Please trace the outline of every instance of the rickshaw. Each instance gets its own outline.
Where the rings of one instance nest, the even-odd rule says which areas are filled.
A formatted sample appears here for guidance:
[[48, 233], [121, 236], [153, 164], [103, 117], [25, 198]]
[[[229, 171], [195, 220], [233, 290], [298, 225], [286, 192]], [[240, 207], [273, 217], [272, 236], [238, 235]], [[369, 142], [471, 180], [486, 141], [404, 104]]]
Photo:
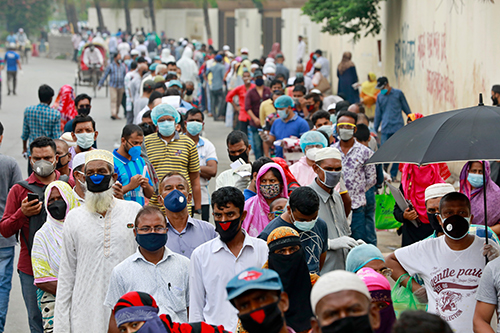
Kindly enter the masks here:
[[[75, 95], [77, 95], [78, 86], [82, 87], [84, 86], [88, 87], [92, 87], [94, 92], [94, 97], [96, 97], [97, 87], [100, 79], [104, 73], [105, 65], [108, 59], [107, 56], [107, 52], [105, 47], [99, 44], [95, 43], [86, 43], [82, 48], [79, 58], [78, 67], [76, 71], [74, 88], [75, 90]], [[92, 65], [88, 66], [84, 63], [84, 54], [86, 49], [92, 45], [94, 45], [96, 50], [100, 52], [103, 58], [103, 66], [96, 65]], [[108, 78], [104, 83], [106, 90], [106, 98], [108, 95]]]

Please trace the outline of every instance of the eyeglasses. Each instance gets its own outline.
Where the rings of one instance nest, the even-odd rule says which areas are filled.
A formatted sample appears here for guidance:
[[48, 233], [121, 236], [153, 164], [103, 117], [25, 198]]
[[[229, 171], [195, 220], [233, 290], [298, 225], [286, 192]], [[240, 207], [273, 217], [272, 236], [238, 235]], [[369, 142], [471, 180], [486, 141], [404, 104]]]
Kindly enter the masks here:
[[143, 227], [141, 228], [136, 228], [136, 230], [141, 232], [142, 233], [149, 233], [153, 231], [156, 233], [166, 233], [167, 229], [166, 227]]
[[349, 123], [338, 123], [337, 125], [339, 129], [352, 129], [356, 128], [356, 125]]
[[393, 272], [394, 271], [390, 268], [383, 268], [383, 269], [376, 271], [387, 278], [391, 277]]

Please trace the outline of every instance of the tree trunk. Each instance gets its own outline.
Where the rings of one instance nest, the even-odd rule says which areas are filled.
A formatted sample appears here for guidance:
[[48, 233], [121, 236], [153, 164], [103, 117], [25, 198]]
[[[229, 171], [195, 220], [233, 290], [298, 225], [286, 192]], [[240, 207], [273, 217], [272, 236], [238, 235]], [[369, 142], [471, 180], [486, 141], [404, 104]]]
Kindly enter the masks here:
[[74, 32], [77, 33], [79, 32], [78, 22], [78, 18], [77, 18], [75, 5], [73, 1], [69, 0], [64, 0], [64, 5], [67, 17], [68, 23], [70, 23], [73, 27]]
[[208, 0], [203, 0], [203, 10], [205, 27], [207, 35], [207, 40], [211, 40], [212, 38], [210, 23], [209, 15], [208, 10]]
[[98, 0], [94, 0], [94, 3], [96, 10], [98, 22], [98, 28], [102, 30], [103, 29], [105, 28], [104, 21], [101, 8], [100, 1]]
[[151, 21], [152, 26], [152, 30], [153, 32], [157, 32], [156, 28], [155, 11], [154, 4], [154, 0], [148, 0], [149, 9]]
[[127, 33], [130, 34], [132, 33], [132, 25], [131, 21], [129, 4], [129, 0], [124, 0], [124, 8], [125, 12], [126, 28]]

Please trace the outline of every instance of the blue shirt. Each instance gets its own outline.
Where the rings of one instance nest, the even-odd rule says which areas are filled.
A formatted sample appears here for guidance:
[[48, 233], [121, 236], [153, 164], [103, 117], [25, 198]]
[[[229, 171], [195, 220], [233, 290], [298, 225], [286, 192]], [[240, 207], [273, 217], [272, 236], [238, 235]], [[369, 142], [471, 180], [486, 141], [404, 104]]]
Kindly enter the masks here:
[[[129, 160], [118, 153], [116, 148], [113, 152], [114, 162], [114, 171], [118, 176], [117, 180], [124, 186], [129, 184], [132, 177], [138, 174], [142, 175], [144, 168], [146, 165], [144, 159], [140, 156], [134, 160]], [[145, 200], [141, 185], [137, 187], [134, 189], [129, 191], [123, 195], [124, 199], [130, 201], [134, 201], [138, 203], [143, 206], [145, 205]], [[153, 186], [148, 171], [145, 176], [149, 179], [149, 184]]]
[[28, 146], [36, 138], [42, 136], [46, 136], [52, 139], [60, 138], [61, 134], [60, 112], [43, 103], [36, 105], [27, 107], [24, 112], [23, 129], [21, 138], [24, 140], [28, 140]]
[[17, 39], [15, 35], [8, 35], [6, 39], [6, 41], [8, 44], [12, 43], [16, 43], [17, 41]]
[[104, 82], [109, 74], [110, 77], [109, 86], [113, 88], [124, 88], [124, 84], [125, 76], [127, 72], [127, 67], [124, 63], [118, 64], [114, 61], [108, 65], [98, 85], [103, 87]]
[[400, 128], [404, 126], [404, 121], [400, 111], [402, 111], [407, 114], [411, 114], [410, 108], [402, 91], [391, 87], [391, 91], [384, 95], [380, 94], [378, 95], [376, 103], [376, 108], [374, 124], [375, 131], [377, 131], [380, 124], [382, 126], [381, 133], [388, 134], [393, 134], [399, 130]]
[[5, 61], [7, 66], [7, 71], [17, 71], [17, 62], [20, 58], [19, 54], [13, 51], [10, 51], [10, 50], [6, 52], [5, 57]]
[[305, 253], [307, 263], [310, 273], [320, 274], [320, 256], [328, 250], [328, 230], [326, 222], [319, 218], [312, 229], [309, 231], [303, 231], [297, 228], [292, 224], [287, 222], [280, 217], [277, 217], [270, 222], [264, 229], [258, 237], [267, 242], [268, 235], [275, 229], [284, 226], [289, 227], [297, 231], [300, 236], [301, 243]]
[[[309, 126], [306, 120], [300, 118], [296, 112], [295, 113], [294, 117], [285, 123], [279, 118], [275, 120], [270, 130], [270, 134], [274, 136], [276, 140], [279, 140], [293, 136], [300, 138], [302, 134], [310, 130]], [[282, 147], [276, 147], [276, 156], [283, 158], [283, 151]]]
[[186, 227], [179, 233], [170, 223], [167, 219], [168, 232], [167, 230], [168, 237], [166, 246], [171, 250], [176, 253], [191, 259], [191, 255], [195, 248], [204, 243], [217, 237], [217, 234], [213, 225], [205, 221], [195, 219], [190, 216], [188, 216]]

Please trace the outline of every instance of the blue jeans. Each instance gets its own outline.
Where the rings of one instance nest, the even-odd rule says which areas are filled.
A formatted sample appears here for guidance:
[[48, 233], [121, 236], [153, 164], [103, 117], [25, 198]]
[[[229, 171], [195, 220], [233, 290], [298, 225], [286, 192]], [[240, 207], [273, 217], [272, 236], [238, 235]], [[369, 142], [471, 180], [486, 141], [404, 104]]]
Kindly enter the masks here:
[[6, 317], [8, 309], [9, 297], [12, 284], [13, 266], [15, 250], [14, 246], [9, 247], [0, 248], [0, 332], [4, 332]]
[[42, 317], [37, 301], [37, 288], [34, 284], [34, 277], [25, 273], [18, 271], [20, 279], [22, 292], [25, 304], [27, 310], [30, 329], [30, 333], [43, 333], [43, 328]]
[[252, 133], [252, 150], [254, 151], [255, 159], [256, 160], [259, 158], [263, 156], [263, 151], [262, 140], [259, 134], [259, 132], [257, 128], [252, 126], [248, 126], [248, 130]]
[[351, 230], [352, 234], [351, 237], [357, 240], [361, 239], [368, 244], [376, 245], [377, 241], [377, 236], [376, 236], [374, 219], [367, 219], [367, 206], [363, 206], [352, 210], [352, 215]]
[[375, 214], [376, 208], [375, 193], [377, 188], [378, 187], [374, 186], [368, 190], [365, 194], [366, 199], [365, 214], [366, 224], [368, 239], [368, 243], [372, 244], [376, 246], [377, 242], [376, 232], [371, 233], [371, 230], [375, 230]]
[[[393, 163], [391, 168], [390, 173], [391, 177], [394, 178], [397, 176], [398, 172], [399, 164], [397, 163]], [[381, 147], [394, 133], [389, 134], [385, 133], [381, 133]], [[385, 164], [383, 168], [387, 168], [389, 164]]]

